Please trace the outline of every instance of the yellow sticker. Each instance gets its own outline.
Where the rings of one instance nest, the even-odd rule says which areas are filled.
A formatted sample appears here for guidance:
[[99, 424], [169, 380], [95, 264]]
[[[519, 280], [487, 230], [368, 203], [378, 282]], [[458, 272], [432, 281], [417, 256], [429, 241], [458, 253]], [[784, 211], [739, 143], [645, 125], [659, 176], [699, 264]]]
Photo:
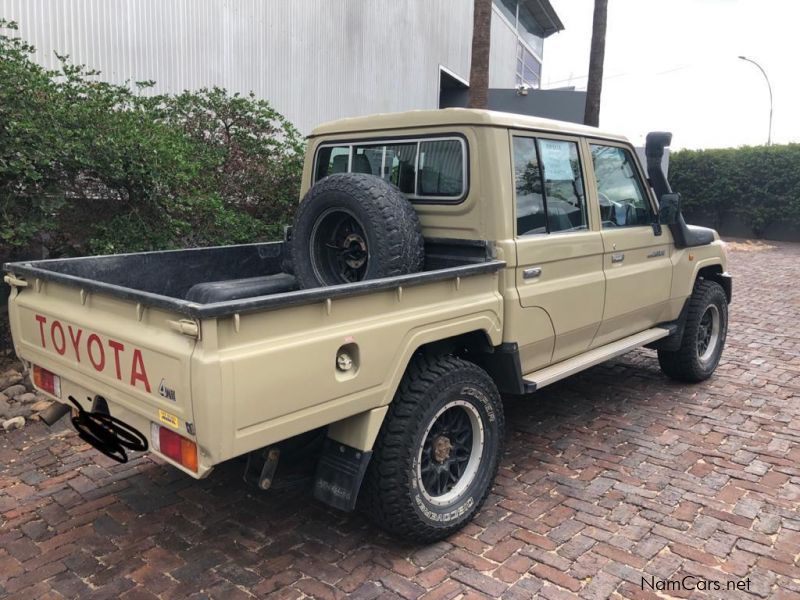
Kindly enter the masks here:
[[159, 417], [160, 421], [176, 429], [179, 428], [179, 422], [177, 417], [169, 413], [159, 409]]

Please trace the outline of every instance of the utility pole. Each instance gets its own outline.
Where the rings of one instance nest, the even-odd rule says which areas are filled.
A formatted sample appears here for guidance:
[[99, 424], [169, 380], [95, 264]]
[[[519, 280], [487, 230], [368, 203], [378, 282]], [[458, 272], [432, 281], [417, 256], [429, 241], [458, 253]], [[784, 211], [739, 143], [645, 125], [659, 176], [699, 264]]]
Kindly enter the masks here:
[[591, 44], [584, 123], [595, 127], [599, 126], [600, 102], [601, 98], [604, 58], [607, 17], [607, 8], [608, 0], [594, 0], [593, 27]]

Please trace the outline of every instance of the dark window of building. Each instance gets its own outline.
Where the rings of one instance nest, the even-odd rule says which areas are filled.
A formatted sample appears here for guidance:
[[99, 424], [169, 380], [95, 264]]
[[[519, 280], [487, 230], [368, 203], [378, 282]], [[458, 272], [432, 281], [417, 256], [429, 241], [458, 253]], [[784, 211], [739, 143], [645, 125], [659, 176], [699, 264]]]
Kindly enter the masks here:
[[517, 52], [516, 75], [516, 80], [517, 84], [526, 84], [532, 88], [538, 89], [540, 85], [541, 69], [542, 65], [539, 61], [522, 43], [518, 43]]
[[539, 88], [541, 77], [541, 57], [543, 49], [544, 30], [526, 4], [517, 0], [495, 0], [494, 4], [509, 23], [516, 34], [518, 40], [516, 62], [516, 81], [518, 85], [525, 84], [533, 88]]
[[495, 0], [495, 4], [506, 19], [516, 28], [517, 12], [517, 0]]
[[519, 3], [519, 9], [517, 27], [517, 33], [528, 45], [535, 52], [541, 56], [543, 49], [544, 32], [540, 24], [535, 18], [524, 3]]

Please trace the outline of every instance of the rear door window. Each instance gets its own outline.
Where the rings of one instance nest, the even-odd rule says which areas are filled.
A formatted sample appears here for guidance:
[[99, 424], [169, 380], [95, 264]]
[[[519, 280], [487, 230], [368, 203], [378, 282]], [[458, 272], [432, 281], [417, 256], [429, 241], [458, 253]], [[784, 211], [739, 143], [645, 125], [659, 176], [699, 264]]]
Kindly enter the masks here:
[[530, 137], [514, 136], [513, 141], [517, 231], [517, 236], [587, 230], [587, 218], [584, 186], [577, 142]]

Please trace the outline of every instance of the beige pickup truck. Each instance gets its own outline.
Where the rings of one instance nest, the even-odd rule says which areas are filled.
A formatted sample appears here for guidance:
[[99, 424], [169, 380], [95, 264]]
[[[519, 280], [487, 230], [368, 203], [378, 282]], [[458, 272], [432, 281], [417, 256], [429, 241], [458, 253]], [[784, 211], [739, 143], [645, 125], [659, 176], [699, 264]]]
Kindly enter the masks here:
[[394, 534], [425, 541], [442, 538], [465, 524], [478, 510], [492, 486], [505, 436], [501, 394], [535, 397], [535, 390], [642, 345], [655, 348], [665, 375], [692, 383], [709, 377], [719, 362], [726, 335], [731, 288], [724, 245], [714, 231], [686, 225], [660, 164], [670, 134], [649, 134], [644, 169], [626, 138], [587, 127], [509, 114], [451, 108], [347, 119], [320, 126], [309, 136], [298, 216], [283, 242], [4, 264], [11, 291], [9, 310], [16, 353], [31, 369], [36, 387], [59, 402], [46, 418], [50, 422], [68, 413], [83, 439], [122, 463], [131, 452], [149, 450], [194, 478], [205, 477], [221, 462], [245, 455], [244, 479], [263, 489], [270, 487], [282, 457], [303, 444], [314, 448], [313, 494], [320, 500], [347, 511], [360, 505], [374, 521]]

